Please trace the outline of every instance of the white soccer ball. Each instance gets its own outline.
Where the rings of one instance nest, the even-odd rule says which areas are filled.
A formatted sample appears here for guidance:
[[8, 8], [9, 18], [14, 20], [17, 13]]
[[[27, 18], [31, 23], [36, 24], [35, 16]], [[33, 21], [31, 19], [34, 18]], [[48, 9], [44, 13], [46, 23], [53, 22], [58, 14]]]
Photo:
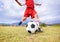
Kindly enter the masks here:
[[26, 31], [30, 33], [35, 33], [36, 32], [38, 28], [38, 24], [35, 22], [28, 22], [26, 26]]

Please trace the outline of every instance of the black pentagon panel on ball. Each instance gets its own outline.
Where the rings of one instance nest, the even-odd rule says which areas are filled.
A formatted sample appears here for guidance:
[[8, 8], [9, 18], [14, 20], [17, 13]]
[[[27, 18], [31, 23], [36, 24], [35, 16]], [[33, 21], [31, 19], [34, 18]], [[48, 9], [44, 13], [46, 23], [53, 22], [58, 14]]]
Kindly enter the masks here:
[[31, 24], [31, 28], [35, 28], [35, 25], [33, 24]]
[[29, 33], [32, 33], [30, 32], [32, 31], [28, 30]]

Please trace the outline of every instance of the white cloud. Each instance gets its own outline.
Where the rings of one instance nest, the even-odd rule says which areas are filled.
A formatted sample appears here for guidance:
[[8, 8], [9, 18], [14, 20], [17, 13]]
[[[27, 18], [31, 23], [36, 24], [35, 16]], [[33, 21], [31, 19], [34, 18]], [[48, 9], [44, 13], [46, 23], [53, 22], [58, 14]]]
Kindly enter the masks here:
[[[8, 12], [5, 14], [5, 16], [10, 17], [10, 16], [16, 17], [16, 16], [18, 17], [24, 14], [23, 13], [24, 11], [22, 9], [23, 9], [24, 7], [23, 8], [19, 6], [14, 0], [6, 0], [4, 1], [4, 0], [1, 1], [4, 4], [3, 8], [5, 8], [3, 9], [3, 12], [4, 10]], [[2, 10], [0, 9], [0, 10]], [[21, 11], [22, 10], [22, 11]]]

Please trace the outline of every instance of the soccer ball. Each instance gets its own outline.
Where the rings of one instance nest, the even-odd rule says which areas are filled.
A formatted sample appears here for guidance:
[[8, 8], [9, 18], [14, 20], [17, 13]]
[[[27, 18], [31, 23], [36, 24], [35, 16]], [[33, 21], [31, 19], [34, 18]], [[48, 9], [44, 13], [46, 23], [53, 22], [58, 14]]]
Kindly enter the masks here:
[[38, 28], [38, 24], [35, 22], [28, 22], [26, 26], [26, 31], [30, 33], [36, 33], [36, 32]]

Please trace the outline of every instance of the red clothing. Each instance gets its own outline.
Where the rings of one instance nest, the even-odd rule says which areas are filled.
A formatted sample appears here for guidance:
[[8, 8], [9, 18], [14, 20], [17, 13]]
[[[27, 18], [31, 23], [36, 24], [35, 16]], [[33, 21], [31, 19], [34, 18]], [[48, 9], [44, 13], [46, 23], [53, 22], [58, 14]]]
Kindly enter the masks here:
[[24, 14], [24, 17], [28, 17], [31, 16], [31, 18], [35, 18], [35, 16], [33, 16], [37, 13], [34, 9], [28, 8], [27, 8]]
[[28, 17], [31, 16], [31, 18], [32, 18], [36, 17], [34, 16], [36, 13], [36, 12], [34, 8], [34, 0], [26, 0], [26, 5], [27, 7], [24, 14], [24, 17]]
[[34, 8], [34, 0], [25, 0], [26, 4], [27, 7]]

